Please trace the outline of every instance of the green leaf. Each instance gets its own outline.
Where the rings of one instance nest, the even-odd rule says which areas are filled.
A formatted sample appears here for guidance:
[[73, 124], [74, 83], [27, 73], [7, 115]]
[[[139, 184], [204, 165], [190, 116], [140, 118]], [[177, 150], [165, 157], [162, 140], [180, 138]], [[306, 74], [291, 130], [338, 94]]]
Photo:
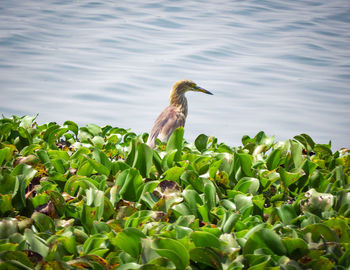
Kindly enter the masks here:
[[197, 149], [201, 152], [203, 152], [205, 149], [206, 151], [208, 140], [209, 137], [208, 136], [204, 134], [200, 134], [195, 140], [195, 145]]
[[105, 246], [104, 243], [106, 242], [107, 238], [107, 236], [100, 234], [97, 234], [90, 236], [85, 242], [82, 249], [82, 250], [84, 254], [94, 254], [94, 253], [97, 249], [101, 249], [101, 247]]
[[276, 148], [278, 149], [274, 149], [269, 155], [266, 160], [266, 164], [268, 169], [271, 170], [273, 170], [277, 168], [281, 160], [281, 158], [282, 148]]
[[206, 174], [209, 169], [209, 167], [211, 159], [210, 157], [203, 156], [198, 158], [193, 162], [193, 166], [196, 172], [200, 175]]
[[180, 179], [186, 183], [190, 184], [197, 192], [202, 193], [204, 192], [204, 184], [201, 178], [199, 178], [198, 174], [195, 172], [191, 170], [187, 171], [186, 171], [181, 175]]
[[29, 229], [25, 229], [24, 234], [24, 238], [29, 245], [30, 249], [31, 250], [38, 253], [45, 258], [48, 254], [49, 252], [49, 248], [47, 245], [47, 244], [44, 239], [40, 238], [40, 237], [33, 233], [33, 231]]
[[180, 177], [183, 173], [185, 170], [185, 168], [179, 167], [173, 167], [164, 172], [164, 179], [177, 182], [179, 183]]
[[1, 215], [2, 215], [9, 211], [12, 211], [13, 208], [12, 203], [12, 195], [10, 194], [0, 194], [0, 211]]
[[153, 241], [152, 246], [155, 251], [161, 256], [165, 257], [172, 261], [175, 265], [176, 269], [183, 270], [189, 265], [189, 260], [190, 258], [188, 250], [185, 248], [181, 242], [173, 239], [167, 238], [159, 237], [154, 240]]
[[262, 228], [251, 235], [250, 236], [245, 244], [244, 248], [243, 249], [243, 254], [253, 254], [256, 249], [264, 248], [268, 248], [269, 249], [278, 255], [283, 255], [287, 254], [287, 250], [280, 237], [273, 231], [269, 229]]
[[309, 231], [312, 235], [312, 240], [315, 242], [319, 241], [321, 238], [328, 242], [337, 242], [338, 240], [338, 238], [334, 231], [324, 224], [317, 223], [315, 224], [311, 224], [307, 226], [302, 230], [304, 234], [308, 233]]
[[66, 128], [71, 131], [75, 134], [76, 137], [78, 133], [78, 129], [79, 129], [77, 124], [75, 122], [71, 121], [67, 120], [69, 121], [65, 121], [63, 124], [63, 127]]
[[12, 159], [13, 153], [13, 149], [10, 147], [6, 147], [2, 149], [0, 149], [0, 166], [4, 165], [2, 164], [6, 162], [7, 162]]
[[174, 150], [177, 150], [175, 157], [175, 161], [177, 161], [180, 159], [183, 141], [184, 129], [183, 127], [178, 127], [171, 135], [167, 143], [166, 150], [167, 154], [168, 153]]
[[296, 168], [300, 168], [303, 160], [302, 149], [303, 151], [303, 145], [300, 143], [296, 141], [290, 140], [291, 145], [292, 161], [293, 159], [294, 167]]
[[190, 250], [190, 256], [191, 260], [196, 262], [202, 264], [206, 265], [214, 269], [223, 269], [222, 264], [221, 264], [219, 255], [213, 250], [209, 248], [205, 247], [198, 247]]
[[282, 240], [282, 241], [287, 250], [288, 256], [296, 260], [301, 258], [309, 252], [309, 249], [307, 244], [303, 239], [297, 238], [286, 238]]
[[247, 176], [251, 177], [253, 176], [252, 165], [253, 161], [253, 157], [251, 155], [244, 153], [237, 153], [237, 154], [239, 157], [240, 162], [243, 173]]
[[220, 241], [215, 235], [208, 232], [202, 231], [195, 231], [190, 234], [190, 237], [196, 246], [197, 247], [212, 247], [220, 249], [221, 248], [221, 244]]
[[47, 232], [54, 233], [55, 231], [55, 226], [53, 220], [48, 216], [44, 214], [38, 212], [34, 212], [31, 218], [34, 220], [34, 225], [42, 232]]
[[288, 204], [284, 204], [279, 207], [276, 207], [276, 210], [279, 217], [284, 225], [290, 225], [292, 220], [296, 218], [297, 216], [297, 215], [292, 205]]
[[142, 232], [135, 228], [127, 228], [117, 234], [115, 243], [119, 248], [123, 250], [129, 254], [134, 258], [138, 258], [141, 252], [141, 239], [146, 237]]
[[95, 170], [99, 173], [103, 175], [106, 175], [108, 177], [110, 173], [110, 170], [105, 166], [97, 161], [92, 159], [88, 157], [85, 157], [86, 159]]
[[299, 170], [298, 170], [295, 172], [289, 172], [284, 169], [285, 168], [280, 167], [279, 170], [280, 176], [283, 183], [286, 188], [292, 184], [296, 183], [302, 175], [301, 171]]
[[259, 180], [256, 178], [248, 177], [244, 177], [240, 179], [236, 185], [235, 184], [234, 190], [237, 190], [243, 193], [249, 193], [255, 195], [257, 192], [259, 188]]
[[213, 183], [211, 182], [209, 182], [204, 185], [205, 205], [206, 203], [207, 208], [209, 211], [216, 206], [216, 189]]
[[120, 197], [126, 200], [131, 201], [137, 201], [139, 198], [141, 194], [143, 181], [142, 182], [142, 177], [138, 171], [139, 170], [133, 169], [135, 168], [132, 168], [125, 170], [120, 174], [118, 176], [115, 183], [118, 189], [118, 193]]
[[100, 135], [102, 133], [102, 129], [98, 126], [95, 124], [90, 124], [86, 125], [87, 128], [90, 133], [94, 136]]
[[138, 142], [136, 145], [136, 151], [134, 161], [132, 167], [137, 168], [143, 177], [148, 178], [150, 177], [150, 172], [153, 165], [153, 150], [147, 145], [143, 143]]

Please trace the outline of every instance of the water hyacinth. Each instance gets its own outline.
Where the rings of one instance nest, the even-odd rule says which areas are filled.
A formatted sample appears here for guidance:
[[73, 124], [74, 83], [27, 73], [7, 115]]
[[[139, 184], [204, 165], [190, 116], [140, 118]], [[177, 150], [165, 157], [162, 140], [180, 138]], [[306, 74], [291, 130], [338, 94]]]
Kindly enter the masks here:
[[38, 125], [33, 117], [14, 117], [0, 119], [0, 269], [75, 269], [83, 267], [97, 269], [249, 269], [306, 269], [346, 269], [350, 267], [350, 193], [350, 161], [348, 148], [332, 152], [331, 145], [317, 144], [305, 133], [286, 141], [278, 142], [261, 131], [255, 137], [243, 136], [241, 146], [232, 147], [218, 141], [215, 137], [202, 134], [192, 143], [184, 141], [184, 131], [181, 127], [173, 133], [167, 144], [156, 141], [156, 150], [145, 144], [148, 134], [136, 134], [129, 130], [110, 126], [101, 127], [92, 124], [82, 127], [71, 121], [66, 121], [62, 126], [56, 123]]

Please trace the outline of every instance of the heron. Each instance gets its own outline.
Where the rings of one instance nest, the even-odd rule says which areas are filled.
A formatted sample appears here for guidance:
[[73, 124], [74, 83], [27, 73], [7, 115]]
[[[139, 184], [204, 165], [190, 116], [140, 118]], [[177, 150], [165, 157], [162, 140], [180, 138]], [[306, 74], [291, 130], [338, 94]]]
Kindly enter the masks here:
[[188, 111], [187, 98], [186, 100], [185, 93], [188, 91], [192, 91], [205, 93], [210, 95], [214, 95], [207, 90], [200, 87], [197, 84], [190, 80], [185, 79], [176, 82], [173, 86], [170, 96], [170, 105], [163, 110], [156, 120], [152, 128], [148, 138], [147, 143], [151, 148], [155, 148], [155, 142], [157, 138], [164, 142], [168, 141], [169, 138], [175, 129], [179, 127], [184, 127]]

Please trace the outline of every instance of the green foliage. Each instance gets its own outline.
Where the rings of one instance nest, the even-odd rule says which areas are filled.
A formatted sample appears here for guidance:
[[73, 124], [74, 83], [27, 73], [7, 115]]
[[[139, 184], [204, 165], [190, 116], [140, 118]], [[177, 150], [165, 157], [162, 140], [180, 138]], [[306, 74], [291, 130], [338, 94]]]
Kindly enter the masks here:
[[200, 134], [192, 145], [184, 141], [184, 128], [178, 128], [171, 136], [167, 144], [158, 144], [155, 150], [144, 144], [147, 134], [138, 135], [125, 129], [108, 126], [102, 127], [92, 124], [82, 127], [69, 120], [61, 126], [56, 123], [38, 125], [33, 117], [15, 117], [0, 119], [0, 269], [254, 269], [348, 269], [350, 265], [350, 155], [346, 148], [333, 153], [330, 144], [317, 144], [305, 133], [286, 141], [278, 142], [261, 131], [255, 137], [243, 136], [242, 146], [232, 147], [218, 142], [217, 138]]

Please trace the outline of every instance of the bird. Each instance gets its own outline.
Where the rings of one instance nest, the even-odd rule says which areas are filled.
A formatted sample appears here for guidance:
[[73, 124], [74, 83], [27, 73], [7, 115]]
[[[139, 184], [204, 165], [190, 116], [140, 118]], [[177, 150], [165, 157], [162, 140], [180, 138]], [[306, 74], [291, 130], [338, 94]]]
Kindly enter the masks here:
[[177, 81], [173, 86], [170, 95], [170, 105], [163, 110], [156, 120], [151, 130], [146, 144], [152, 148], [155, 148], [155, 142], [157, 138], [166, 143], [175, 129], [179, 127], [184, 127], [188, 111], [187, 98], [186, 100], [185, 93], [191, 91], [206, 93], [206, 94], [213, 95], [212, 93], [205, 89], [200, 87], [194, 82], [192, 80], [185, 79]]

